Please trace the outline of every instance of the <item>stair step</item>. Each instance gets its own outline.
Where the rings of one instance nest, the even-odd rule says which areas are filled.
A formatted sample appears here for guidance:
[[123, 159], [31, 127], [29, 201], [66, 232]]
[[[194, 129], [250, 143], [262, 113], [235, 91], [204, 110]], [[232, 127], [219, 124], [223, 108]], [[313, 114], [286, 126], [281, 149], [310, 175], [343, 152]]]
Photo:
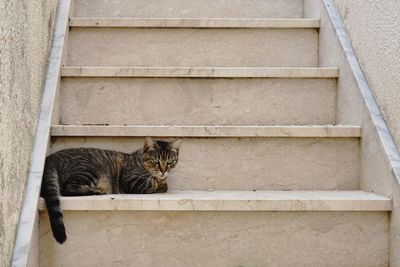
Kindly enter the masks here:
[[[337, 76], [337, 69], [332, 68], [143, 68], [63, 68], [60, 95], [60, 123], [65, 124], [164, 125], [322, 125], [335, 123]], [[164, 110], [160, 114], [157, 110]]]
[[107, 126], [91, 125], [52, 125], [51, 132], [51, 136], [74, 136], [131, 137], [153, 136], [158, 137], [298, 137], [296, 138], [305, 137], [360, 137], [361, 133], [361, 126], [121, 126], [111, 125]]
[[239, 78], [232, 79], [226, 78], [158, 78], [152, 77], [148, 78], [76, 77], [64, 77], [61, 83], [59, 112], [59, 124], [70, 124], [153, 125], [303, 125], [323, 125], [336, 123], [336, 96], [337, 80], [332, 78]]
[[[392, 207], [392, 203], [390, 198], [366, 192], [358, 191], [172, 191], [167, 193], [142, 195], [140, 194], [126, 194], [94, 196], [74, 197], [62, 197], [61, 204], [63, 210], [101, 210], [122, 211], [126, 210], [151, 211], [391, 211]], [[39, 209], [44, 210], [45, 206], [43, 199], [40, 200]]]
[[[370, 207], [384, 211], [361, 211], [357, 210], [343, 211], [290, 211], [286, 212], [266, 211], [170, 211], [102, 210], [92, 211], [66, 210], [63, 214], [69, 240], [61, 246], [54, 241], [45, 211], [40, 212], [40, 266], [47, 267], [64, 266], [152, 266], [156, 267], [177, 266], [388, 266], [388, 254], [390, 241], [388, 224], [390, 224], [389, 204], [375, 204]], [[320, 206], [306, 204], [300, 207], [302, 201], [297, 202], [293, 201], [286, 207], [302, 209], [309, 207], [315, 208]], [[343, 209], [342, 205], [331, 202], [322, 201], [323, 206]], [[345, 208], [359, 202], [351, 200]], [[364, 207], [371, 205], [366, 203], [355, 207]], [[240, 207], [247, 206], [241, 202]], [[390, 201], [381, 200], [386, 203]]]
[[184, 67], [238, 67], [242, 66], [251, 67], [264, 67], [268, 66], [281, 67], [318, 67], [318, 29], [314, 28], [230, 28], [204, 28], [200, 29], [190, 28], [115, 28], [71, 27], [69, 35], [69, 52], [67, 62], [67, 66], [97, 66], [108, 67], [112, 66], [161, 67], [173, 66]]
[[174, 78], [338, 78], [338, 68], [307, 68], [303, 67], [291, 68], [284, 67], [280, 68], [276, 67], [245, 67], [241, 68], [233, 67], [149, 67], [65, 67], [61, 69], [61, 77], [135, 77]]
[[389, 246], [389, 233], [388, 228], [392, 206], [390, 198], [359, 191], [343, 192], [294, 191], [232, 192], [209, 192], [188, 191], [149, 195], [111, 195], [62, 198], [61, 203], [64, 210], [64, 219], [68, 236], [68, 241], [61, 246], [54, 241], [49, 224], [49, 220], [42, 201], [40, 203], [40, 266], [187, 266], [280, 266], [332, 266], [386, 266]]
[[303, 0], [242, 0], [238, 1], [226, 0], [170, 0], [166, 1], [152, 0], [121, 0], [117, 1], [97, 0], [75, 0], [73, 14], [76, 17], [138, 17], [142, 18], [155, 17], [176, 17], [199, 18], [209, 17], [220, 18], [238, 17], [247, 18], [258, 17], [262, 18], [275, 17], [303, 17]]
[[114, 150], [130, 153], [142, 147], [144, 140], [143, 136], [159, 136], [164, 140], [179, 137], [184, 138], [181, 146], [179, 163], [176, 169], [169, 178], [169, 186], [171, 190], [205, 190], [209, 189], [220, 190], [351, 190], [358, 189], [360, 128], [355, 126], [269, 127], [252, 126], [248, 127], [228, 127], [214, 126], [190, 127], [168, 126], [92, 126], [63, 125], [51, 127], [52, 141], [51, 152], [66, 148], [79, 147], [94, 147]]
[[191, 19], [185, 18], [70, 18], [70, 27], [120, 28], [320, 28], [320, 23], [319, 19], [270, 19], [259, 18], [255, 19], [243, 18], [225, 18], [221, 19], [189, 18]]

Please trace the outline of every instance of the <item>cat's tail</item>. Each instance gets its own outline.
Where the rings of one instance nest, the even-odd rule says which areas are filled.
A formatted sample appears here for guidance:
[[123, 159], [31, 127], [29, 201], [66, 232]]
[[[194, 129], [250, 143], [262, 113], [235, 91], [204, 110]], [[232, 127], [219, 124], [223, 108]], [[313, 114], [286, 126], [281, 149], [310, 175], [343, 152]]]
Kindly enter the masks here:
[[64, 224], [63, 219], [63, 213], [60, 206], [60, 192], [58, 176], [57, 170], [52, 166], [46, 162], [46, 166], [44, 172], [42, 185], [41, 194], [45, 201], [49, 217], [52, 231], [53, 235], [57, 242], [61, 244], [65, 242], [67, 238]]

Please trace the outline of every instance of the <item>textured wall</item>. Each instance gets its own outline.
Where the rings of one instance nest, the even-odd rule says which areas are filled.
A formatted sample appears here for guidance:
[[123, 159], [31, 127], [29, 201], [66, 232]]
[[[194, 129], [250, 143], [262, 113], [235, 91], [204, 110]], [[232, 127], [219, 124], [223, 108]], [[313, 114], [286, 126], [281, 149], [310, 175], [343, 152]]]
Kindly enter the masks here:
[[335, 0], [339, 8], [340, 12], [350, 36], [360, 62], [380, 107], [383, 112], [399, 148], [400, 146], [400, 0]]
[[57, 0], [0, 0], [0, 266], [8, 266], [11, 258], [16, 228], [18, 221], [24, 185], [27, 176], [37, 119], [46, 71], [47, 61], [55, 15]]

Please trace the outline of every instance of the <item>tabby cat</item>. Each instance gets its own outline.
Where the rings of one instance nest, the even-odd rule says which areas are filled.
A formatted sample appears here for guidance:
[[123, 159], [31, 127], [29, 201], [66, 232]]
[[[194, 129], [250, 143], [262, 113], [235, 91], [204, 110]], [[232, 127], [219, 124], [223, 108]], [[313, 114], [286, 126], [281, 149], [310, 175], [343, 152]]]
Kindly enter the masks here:
[[60, 195], [67, 196], [77, 196], [92, 195], [125, 193], [140, 194], [159, 193], [166, 192], [168, 188], [166, 179], [178, 161], [178, 157], [181, 140], [179, 139], [171, 142], [159, 141], [153, 141], [150, 137], [146, 137], [144, 147], [130, 154], [115, 151], [90, 148], [65, 149], [49, 155], [46, 160], [42, 184], [41, 195], [45, 200], [46, 205], [54, 238], [61, 244], [65, 242], [67, 238], [65, 228], [63, 221], [63, 215], [60, 205]]

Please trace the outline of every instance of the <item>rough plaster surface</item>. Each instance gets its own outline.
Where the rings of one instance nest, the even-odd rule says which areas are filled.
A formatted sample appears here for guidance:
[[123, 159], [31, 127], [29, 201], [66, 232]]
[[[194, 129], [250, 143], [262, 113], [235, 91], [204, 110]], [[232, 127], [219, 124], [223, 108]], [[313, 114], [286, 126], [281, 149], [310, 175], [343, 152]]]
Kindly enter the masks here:
[[25, 181], [28, 171], [31, 153], [32, 141], [33, 141], [46, 68], [49, 48], [56, 7], [57, 0], [45, 1], [34, 0], [16, 1], [0, 0], [0, 137], [0, 238], [1, 242], [0, 249], [0, 266], [8, 266], [12, 253], [16, 227], [18, 220]]
[[398, 146], [400, 145], [400, 93], [399, 89], [400, 77], [400, 62], [399, 58], [400, 54], [400, 1], [396, 0], [379, 1], [375, 0], [335, 0], [350, 36], [358, 57], [371, 87], [377, 99], [379, 105], [387, 121]]

